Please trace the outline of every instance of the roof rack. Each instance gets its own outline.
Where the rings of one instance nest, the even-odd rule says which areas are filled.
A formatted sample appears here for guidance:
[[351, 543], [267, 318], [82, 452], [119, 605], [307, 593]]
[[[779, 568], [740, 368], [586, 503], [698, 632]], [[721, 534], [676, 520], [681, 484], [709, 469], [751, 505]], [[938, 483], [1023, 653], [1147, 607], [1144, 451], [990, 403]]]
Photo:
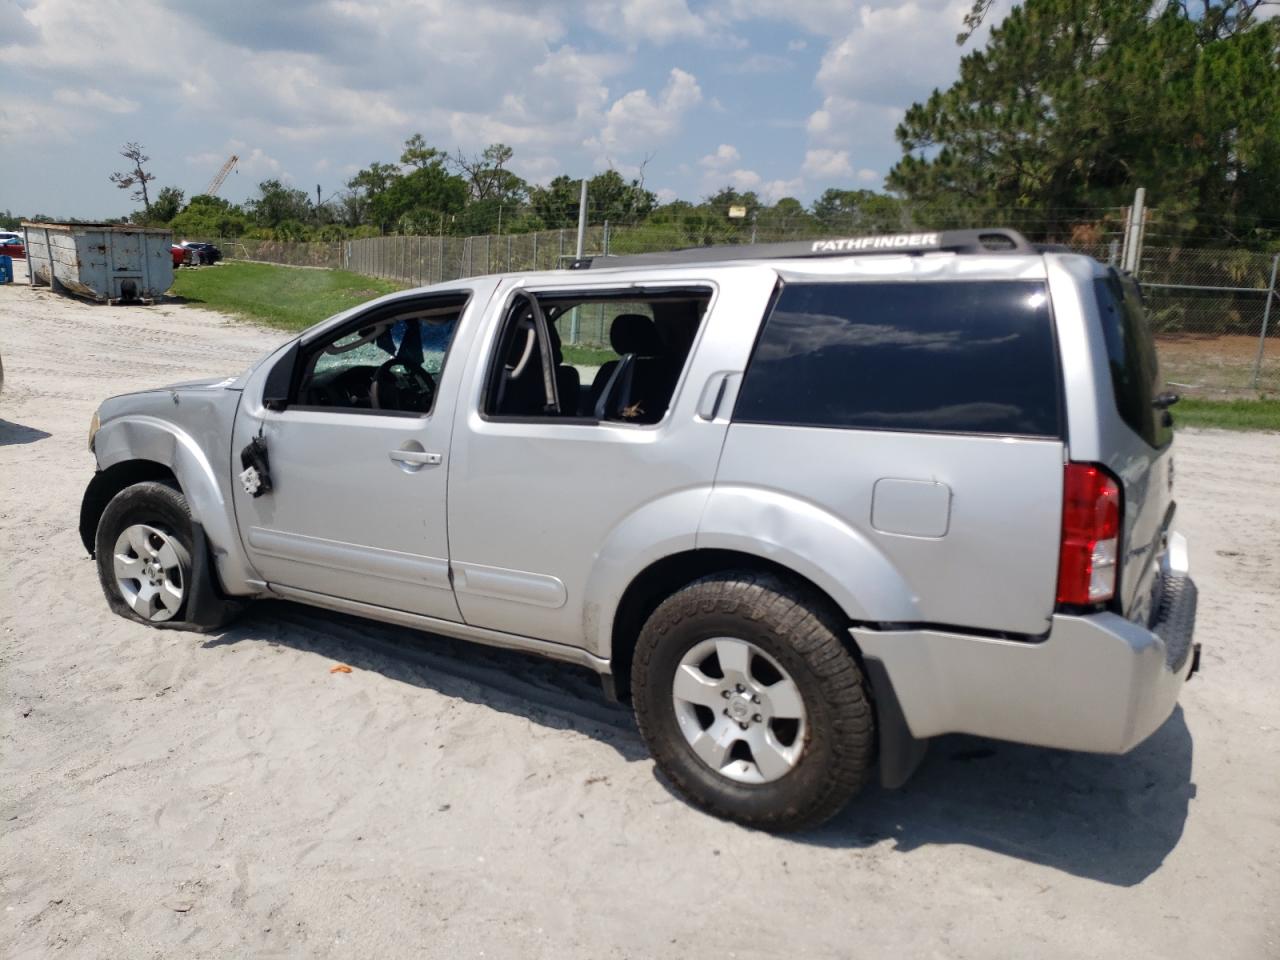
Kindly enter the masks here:
[[986, 228], [981, 229], [817, 238], [811, 240], [776, 243], [695, 247], [663, 252], [577, 259], [567, 265], [569, 269], [580, 269], [771, 259], [783, 259], [859, 255], [898, 254], [919, 254], [937, 252], [968, 254], [1014, 253], [1033, 254], [1039, 251], [1018, 232], [1007, 228]]

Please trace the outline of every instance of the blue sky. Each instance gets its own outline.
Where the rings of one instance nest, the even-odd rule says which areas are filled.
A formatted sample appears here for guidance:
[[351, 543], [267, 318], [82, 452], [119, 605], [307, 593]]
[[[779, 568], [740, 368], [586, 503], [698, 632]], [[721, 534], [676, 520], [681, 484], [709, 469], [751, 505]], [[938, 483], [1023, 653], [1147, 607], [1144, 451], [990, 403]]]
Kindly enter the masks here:
[[535, 183], [559, 174], [589, 175], [610, 167], [632, 176], [647, 157], [646, 184], [664, 198], [698, 199], [725, 185], [755, 190], [768, 200], [789, 195], [808, 202], [828, 186], [878, 188], [899, 154], [892, 131], [907, 106], [954, 79], [962, 50], [953, 42], [968, 4], [963, 0], [874, 0], [861, 4], [796, 0], [313, 0], [0, 0], [0, 60], [7, 66], [0, 111], [0, 209], [80, 218], [124, 215], [136, 206], [106, 178], [124, 165], [116, 153], [126, 140], [144, 144], [159, 184], [198, 194], [231, 152], [242, 159], [221, 195], [243, 201], [268, 176], [329, 196], [371, 160], [395, 161], [405, 138], [418, 131], [434, 146], [471, 152], [497, 140], [514, 147], [513, 169]]

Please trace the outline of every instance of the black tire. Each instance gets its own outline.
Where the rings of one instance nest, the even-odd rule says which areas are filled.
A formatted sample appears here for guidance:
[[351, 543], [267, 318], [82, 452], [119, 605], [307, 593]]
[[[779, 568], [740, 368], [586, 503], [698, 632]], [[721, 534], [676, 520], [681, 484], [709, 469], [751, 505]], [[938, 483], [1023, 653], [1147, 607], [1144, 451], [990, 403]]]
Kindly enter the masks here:
[[[190, 601], [193, 583], [192, 568], [193, 543], [191, 514], [185, 497], [177, 488], [162, 482], [148, 481], [132, 485], [117, 493], [107, 505], [99, 521], [95, 539], [95, 552], [100, 582], [109, 605], [114, 612], [128, 619], [154, 626], [179, 624], [184, 620]], [[145, 524], [163, 531], [173, 542], [180, 561], [183, 590], [183, 599], [176, 612], [168, 620], [155, 623], [135, 612], [121, 591], [114, 568], [114, 550], [117, 539], [123, 531], [135, 524]]]
[[[841, 639], [843, 624], [824, 599], [771, 573], [729, 571], [698, 579], [666, 599], [642, 627], [631, 669], [633, 700], [639, 728], [657, 764], [677, 792], [694, 805], [714, 815], [752, 827], [778, 832], [814, 827], [834, 815], [866, 784], [875, 756], [875, 723], [870, 694], [860, 667]], [[674, 677], [682, 658], [699, 643], [719, 636], [747, 640], [776, 660], [797, 684], [807, 716], [803, 749], [791, 770], [770, 783], [743, 783], [723, 775], [699, 758], [681, 731], [672, 697]]]

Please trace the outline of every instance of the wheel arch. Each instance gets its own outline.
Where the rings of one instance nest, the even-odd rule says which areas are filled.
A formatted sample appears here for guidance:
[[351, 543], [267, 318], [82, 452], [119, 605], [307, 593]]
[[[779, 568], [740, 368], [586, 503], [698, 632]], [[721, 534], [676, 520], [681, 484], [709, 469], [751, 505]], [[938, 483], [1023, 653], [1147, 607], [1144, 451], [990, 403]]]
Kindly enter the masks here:
[[138, 459], [122, 461], [95, 473], [84, 493], [80, 510], [79, 531], [82, 543], [92, 558], [96, 552], [96, 534], [99, 523], [108, 503], [121, 491], [134, 484], [148, 481], [169, 482], [175, 484], [181, 491], [181, 484], [171, 468], [164, 464], [150, 460]]
[[[163, 478], [175, 483], [186, 499], [193, 521], [200, 524], [209, 545], [216, 573], [223, 589], [230, 595], [252, 595], [255, 591], [251, 582], [258, 579], [244, 554], [230, 500], [230, 469], [224, 466], [225, 476], [218, 476], [205, 445], [217, 446], [212, 433], [203, 434], [204, 445], [183, 426], [149, 414], [129, 414], [105, 421], [93, 440], [99, 469], [86, 492], [81, 515], [81, 537], [90, 553], [101, 512], [114, 495], [130, 483]], [[87, 526], [92, 517], [92, 530]]]
[[856, 660], [871, 691], [872, 706], [876, 719], [880, 781], [886, 789], [901, 786], [910, 777], [923, 757], [926, 742], [914, 739], [910, 732], [891, 681], [881, 661], [865, 657], [850, 628], [855, 622], [835, 599], [817, 583], [786, 565], [759, 555], [731, 549], [705, 548], [673, 553], [650, 564], [632, 579], [617, 605], [612, 627], [610, 658], [612, 674], [606, 681], [610, 695], [621, 702], [630, 698], [631, 669], [636, 645], [642, 625], [664, 600], [683, 587], [709, 574], [735, 570], [770, 573], [812, 594], [820, 602], [825, 604], [846, 625], [839, 635], [845, 647]]
[[[813, 594], [845, 619], [840, 607], [829, 594], [811, 580], [783, 564], [758, 555], [731, 549], [705, 548], [682, 551], [665, 556], [646, 567], [633, 578], [617, 604], [611, 630], [610, 659], [615, 687], [621, 698], [629, 693], [630, 673], [635, 646], [641, 629], [652, 613], [665, 599], [694, 581], [712, 574], [736, 570], [771, 573]], [[860, 658], [851, 635], [846, 645]]]

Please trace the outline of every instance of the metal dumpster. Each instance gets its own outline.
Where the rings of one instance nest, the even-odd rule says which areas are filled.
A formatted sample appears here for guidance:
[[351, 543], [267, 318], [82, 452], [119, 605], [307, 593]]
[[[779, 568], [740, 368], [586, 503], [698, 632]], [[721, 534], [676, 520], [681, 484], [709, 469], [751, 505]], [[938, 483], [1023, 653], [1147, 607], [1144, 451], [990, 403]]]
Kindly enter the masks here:
[[167, 229], [115, 224], [24, 222], [30, 285], [50, 285], [56, 292], [67, 292], [104, 302], [153, 302], [171, 286], [174, 277], [171, 252], [172, 232]]

